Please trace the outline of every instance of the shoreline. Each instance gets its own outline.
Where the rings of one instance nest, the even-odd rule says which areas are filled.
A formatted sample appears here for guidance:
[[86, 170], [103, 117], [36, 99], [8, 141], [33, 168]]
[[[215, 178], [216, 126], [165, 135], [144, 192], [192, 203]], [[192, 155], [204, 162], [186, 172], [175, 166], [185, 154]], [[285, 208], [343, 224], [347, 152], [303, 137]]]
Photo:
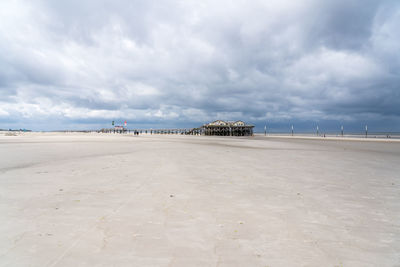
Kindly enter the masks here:
[[268, 139], [266, 138], [288, 139], [294, 139], [315, 140], [337, 141], [351, 141], [372, 142], [400, 142], [400, 138], [396, 137], [397, 138], [373, 137], [361, 137], [358, 135], [353, 136], [349, 135], [341, 136], [332, 136], [326, 135], [326, 137], [322, 136], [318, 136], [306, 135], [307, 134], [302, 135], [300, 134], [292, 136], [290, 135], [272, 134], [268, 135], [260, 134], [255, 134], [254, 136], [258, 138], [263, 138]]

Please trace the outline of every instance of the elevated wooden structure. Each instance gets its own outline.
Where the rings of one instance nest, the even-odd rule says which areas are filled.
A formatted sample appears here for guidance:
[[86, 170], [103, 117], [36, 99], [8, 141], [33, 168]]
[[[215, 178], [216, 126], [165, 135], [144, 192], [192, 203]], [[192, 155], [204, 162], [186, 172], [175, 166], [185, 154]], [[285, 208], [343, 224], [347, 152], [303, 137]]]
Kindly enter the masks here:
[[252, 136], [253, 134], [253, 130], [254, 126], [252, 125], [247, 124], [242, 121], [237, 121], [233, 122], [218, 120], [204, 125], [201, 128], [204, 135], [228, 136]]
[[113, 128], [107, 129], [101, 129], [100, 132], [107, 133], [128, 133], [126, 134], [134, 133], [135, 135], [144, 134], [171, 134], [192, 135], [225, 136], [252, 136], [254, 126], [247, 124], [242, 121], [235, 121], [233, 122], [218, 120], [213, 122], [209, 123], [197, 128], [181, 129], [127, 129], [121, 126], [117, 126]]

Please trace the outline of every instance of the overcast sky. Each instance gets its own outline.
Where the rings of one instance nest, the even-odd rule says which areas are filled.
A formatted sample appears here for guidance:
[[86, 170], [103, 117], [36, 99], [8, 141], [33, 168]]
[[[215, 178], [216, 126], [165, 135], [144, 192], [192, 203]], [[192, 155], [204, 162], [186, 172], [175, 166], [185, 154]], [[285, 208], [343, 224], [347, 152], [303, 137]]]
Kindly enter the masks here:
[[35, 130], [76, 129], [96, 129], [111, 126], [111, 121], [122, 122], [127, 119], [129, 127], [184, 127], [197, 126], [216, 119], [245, 121], [254, 124], [261, 130], [266, 122], [272, 130], [286, 130], [293, 123], [297, 129], [311, 129], [318, 124], [327, 129], [338, 129], [342, 124], [349, 129], [360, 130], [368, 123], [376, 131], [400, 130], [400, 1], [357, 0], [279, 0], [245, 1], [205, 0], [197, 1], [177, 0], [147, 1], [122, 0], [12, 1], [0, 1], [0, 128], [27, 128]]

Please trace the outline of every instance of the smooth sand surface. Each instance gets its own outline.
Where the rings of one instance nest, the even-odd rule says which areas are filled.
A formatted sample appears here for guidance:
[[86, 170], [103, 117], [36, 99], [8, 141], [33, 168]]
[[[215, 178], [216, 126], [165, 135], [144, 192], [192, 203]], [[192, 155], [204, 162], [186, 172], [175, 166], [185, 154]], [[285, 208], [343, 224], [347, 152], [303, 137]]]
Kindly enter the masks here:
[[253, 137], [248, 138], [144, 135], [139, 136], [95, 134], [50, 134], [29, 133], [17, 136], [0, 136], [0, 266], [400, 266], [400, 142], [371, 142], [312, 139]]

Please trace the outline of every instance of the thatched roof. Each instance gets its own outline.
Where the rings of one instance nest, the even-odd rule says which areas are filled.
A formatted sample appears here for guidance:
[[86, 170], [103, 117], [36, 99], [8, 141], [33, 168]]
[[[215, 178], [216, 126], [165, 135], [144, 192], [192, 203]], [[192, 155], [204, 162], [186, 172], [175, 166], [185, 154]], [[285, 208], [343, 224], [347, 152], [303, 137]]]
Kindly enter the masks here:
[[216, 121], [203, 125], [206, 127], [255, 127], [252, 125], [247, 124], [244, 122], [239, 120], [237, 121], [228, 121], [216, 120]]

